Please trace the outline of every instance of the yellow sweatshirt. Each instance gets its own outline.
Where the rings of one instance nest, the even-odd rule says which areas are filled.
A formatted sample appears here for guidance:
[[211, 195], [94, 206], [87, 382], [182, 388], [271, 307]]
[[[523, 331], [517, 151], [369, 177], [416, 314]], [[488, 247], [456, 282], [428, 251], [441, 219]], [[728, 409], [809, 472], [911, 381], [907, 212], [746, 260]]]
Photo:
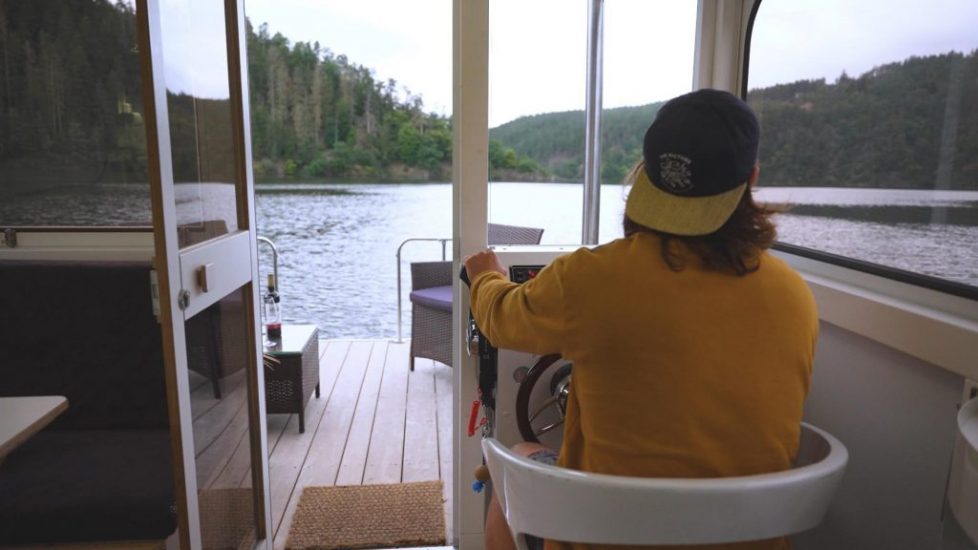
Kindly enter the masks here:
[[[803, 279], [782, 261], [764, 252], [757, 271], [741, 277], [704, 269], [697, 257], [679, 244], [686, 268], [676, 273], [662, 261], [658, 236], [641, 233], [592, 249], [583, 249], [559, 258], [524, 285], [516, 285], [497, 273], [482, 273], [471, 282], [472, 310], [477, 324], [495, 346], [541, 354], [557, 352], [575, 364], [558, 466], [586, 471], [642, 477], [722, 477], [786, 470], [797, 451], [804, 398], [808, 391], [818, 325], [815, 302]], [[788, 541], [780, 540], [732, 545], [714, 545], [706, 548], [786, 548]], [[565, 545], [547, 540], [548, 549]]]

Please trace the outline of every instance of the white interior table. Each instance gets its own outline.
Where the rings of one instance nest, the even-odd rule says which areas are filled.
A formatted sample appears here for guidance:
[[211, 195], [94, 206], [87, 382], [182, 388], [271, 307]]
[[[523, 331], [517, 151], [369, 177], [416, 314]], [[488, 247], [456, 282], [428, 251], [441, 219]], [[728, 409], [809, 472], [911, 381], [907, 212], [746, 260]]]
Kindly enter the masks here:
[[68, 399], [63, 396], [29, 396], [27, 397], [0, 397], [0, 462], [10, 452], [46, 426], [68, 408]]

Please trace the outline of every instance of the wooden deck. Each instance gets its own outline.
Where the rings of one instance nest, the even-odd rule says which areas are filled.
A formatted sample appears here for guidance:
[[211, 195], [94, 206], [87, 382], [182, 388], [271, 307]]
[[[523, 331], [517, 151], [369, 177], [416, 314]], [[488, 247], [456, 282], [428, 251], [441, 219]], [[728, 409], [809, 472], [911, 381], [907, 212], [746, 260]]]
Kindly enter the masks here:
[[[320, 340], [320, 398], [312, 397], [307, 405], [305, 416], [306, 433], [299, 434], [297, 415], [268, 415], [268, 437], [272, 520], [275, 550], [284, 549], [292, 517], [304, 486], [378, 484], [433, 480], [443, 480], [448, 542], [451, 538], [452, 448], [451, 369], [428, 360], [417, 360], [415, 372], [408, 371], [408, 342], [398, 344], [384, 340]], [[200, 418], [202, 429], [196, 429], [199, 486], [205, 490], [245, 487], [250, 481], [245, 440], [243, 376], [225, 378], [225, 398], [214, 400], [210, 384], [200, 383], [193, 391], [195, 425]], [[220, 426], [220, 434], [211, 432], [204, 426]], [[226, 420], [214, 423], [216, 416]]]

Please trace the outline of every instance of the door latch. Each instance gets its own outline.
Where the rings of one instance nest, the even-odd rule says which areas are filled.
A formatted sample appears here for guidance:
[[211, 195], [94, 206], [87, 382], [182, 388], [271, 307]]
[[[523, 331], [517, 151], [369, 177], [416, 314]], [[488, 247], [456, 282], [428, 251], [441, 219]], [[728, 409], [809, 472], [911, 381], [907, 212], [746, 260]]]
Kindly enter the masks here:
[[184, 289], [180, 291], [178, 298], [178, 307], [182, 310], [186, 310], [189, 305], [191, 295], [190, 291]]

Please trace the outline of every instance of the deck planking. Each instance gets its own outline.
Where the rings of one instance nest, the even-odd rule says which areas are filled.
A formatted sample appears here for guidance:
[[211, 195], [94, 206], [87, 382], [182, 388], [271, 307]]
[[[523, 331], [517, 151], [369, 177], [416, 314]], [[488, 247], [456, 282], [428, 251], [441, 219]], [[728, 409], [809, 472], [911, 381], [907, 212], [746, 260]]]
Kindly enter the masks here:
[[453, 466], [453, 447], [454, 419], [452, 394], [453, 384], [452, 370], [439, 364], [435, 374], [435, 385], [437, 408], [439, 468], [439, 479], [443, 480], [445, 510], [448, 542], [450, 545], [452, 540], [453, 488], [454, 483]]
[[[267, 437], [269, 452], [270, 509], [275, 550], [284, 549], [297, 503], [305, 486], [351, 485], [443, 480], [448, 541], [452, 541], [452, 370], [431, 360], [417, 360], [415, 372], [409, 372], [408, 344], [376, 340], [325, 340], [320, 343], [320, 370], [321, 398], [312, 397], [306, 406], [306, 433], [299, 434], [296, 414], [267, 415]], [[225, 385], [225, 399], [214, 400], [208, 384], [198, 384], [191, 393], [206, 412], [194, 419], [203, 448], [198, 457], [200, 466], [207, 470], [201, 489], [247, 487], [251, 483], [247, 426], [233, 412], [243, 410], [245, 385], [235, 381]]]
[[363, 478], [363, 484], [401, 483], [402, 466], [404, 449], [404, 432], [406, 413], [407, 384], [409, 368], [406, 354], [390, 353], [385, 365], [368, 453]]
[[340, 469], [337, 475], [336, 485], [357, 485], [362, 484], [377, 406], [380, 386], [389, 347], [385, 342], [379, 342], [374, 345], [367, 368], [367, 372], [361, 388]]
[[[334, 388], [335, 382], [348, 353], [351, 342], [329, 342], [320, 357], [320, 383], [321, 395], [319, 399], [312, 398], [306, 409], [306, 433], [298, 434], [298, 421], [295, 415], [288, 415], [289, 420], [277, 435], [278, 443], [270, 452], [269, 469], [271, 512], [275, 543], [284, 546], [292, 516], [302, 489], [298, 481], [316, 432]], [[273, 439], [273, 433], [268, 433], [269, 440]], [[283, 417], [287, 415], [270, 415], [269, 418], [278, 416]]]
[[417, 360], [415, 370], [408, 376], [407, 409], [411, 414], [405, 414], [404, 440], [411, 443], [404, 445], [401, 482], [425, 481], [439, 478], [439, 441], [435, 387], [435, 373], [437, 368], [445, 368], [431, 361]]

